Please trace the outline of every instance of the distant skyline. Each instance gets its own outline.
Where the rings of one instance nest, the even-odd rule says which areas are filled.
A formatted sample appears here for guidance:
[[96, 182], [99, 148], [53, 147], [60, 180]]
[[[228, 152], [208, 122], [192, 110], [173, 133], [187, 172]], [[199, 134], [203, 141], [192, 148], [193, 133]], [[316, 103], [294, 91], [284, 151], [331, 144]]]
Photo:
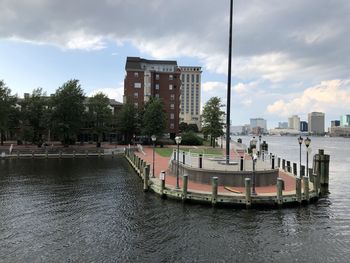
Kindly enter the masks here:
[[[150, 59], [174, 59], [182, 66], [203, 66], [202, 83], [202, 106], [211, 96], [219, 96], [226, 103], [229, 0], [214, 1], [208, 0], [180, 0], [176, 1], [150, 0], [146, 2], [111, 0], [94, 1], [90, 0], [64, 1], [52, 0], [0, 0], [0, 76], [12, 91], [21, 96], [40, 86], [49, 94], [53, 92], [67, 80], [74, 78], [79, 79], [84, 90], [89, 96], [99, 91], [106, 93], [109, 97], [122, 101], [125, 60], [127, 56], [138, 56]], [[262, 117], [268, 121], [268, 127], [275, 127], [295, 114], [305, 121], [309, 112], [318, 111], [326, 113], [326, 127], [330, 126], [330, 121], [350, 112], [350, 80], [349, 76], [350, 54], [350, 2], [346, 0], [331, 1], [325, 0], [284, 0], [249, 1], [235, 0], [234, 6], [232, 89], [231, 113], [232, 125], [242, 125], [249, 122], [250, 118]]]

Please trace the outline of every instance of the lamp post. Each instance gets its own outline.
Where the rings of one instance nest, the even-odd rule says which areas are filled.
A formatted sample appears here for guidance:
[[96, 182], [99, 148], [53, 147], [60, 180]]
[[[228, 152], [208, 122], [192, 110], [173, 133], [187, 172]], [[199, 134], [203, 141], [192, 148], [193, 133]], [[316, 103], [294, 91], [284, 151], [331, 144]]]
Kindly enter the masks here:
[[156, 139], [157, 139], [155, 135], [153, 135], [152, 134], [151, 139], [153, 143], [153, 163], [152, 174], [152, 178], [156, 177], [155, 176], [155, 143]]
[[256, 195], [255, 186], [255, 165], [257, 158], [256, 153], [256, 149], [257, 141], [254, 136], [250, 141], [251, 154], [252, 160], [253, 169], [252, 174], [253, 172], [252, 189], [252, 195]]
[[301, 177], [301, 173], [300, 175], [301, 171], [301, 146], [303, 142], [303, 138], [300, 136], [299, 135], [298, 142], [300, 147], [298, 148], [300, 148], [299, 155], [300, 155], [299, 158], [300, 156], [299, 169], [299, 177]]
[[179, 189], [179, 146], [181, 142], [182, 139], [181, 136], [176, 136], [175, 139], [177, 146], [177, 160], [176, 175], [176, 189]]
[[308, 162], [308, 152], [309, 146], [311, 142], [311, 139], [308, 137], [307, 137], [304, 142], [305, 142], [305, 145], [307, 149], [306, 155], [307, 153], [306, 157], [307, 155], [306, 161], [307, 177], [309, 177]]
[[134, 133], [133, 136], [133, 141], [134, 151], [135, 149], [136, 140], [136, 136]]
[[262, 137], [260, 134], [258, 138], [259, 138], [259, 158], [261, 158], [262, 152], [261, 141]]

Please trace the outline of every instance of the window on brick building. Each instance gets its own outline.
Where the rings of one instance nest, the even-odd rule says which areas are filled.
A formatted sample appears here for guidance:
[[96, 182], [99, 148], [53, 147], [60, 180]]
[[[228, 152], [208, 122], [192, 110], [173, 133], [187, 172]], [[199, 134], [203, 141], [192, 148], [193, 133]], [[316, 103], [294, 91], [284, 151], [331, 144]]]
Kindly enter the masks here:
[[169, 90], [173, 90], [173, 85], [171, 84], [169, 84]]
[[134, 94], [134, 98], [138, 98], [138, 92], [135, 92]]
[[137, 78], [139, 77], [139, 73], [138, 72], [134, 72], [134, 77]]
[[170, 115], [170, 119], [174, 119], [174, 113], [171, 113]]
[[170, 123], [170, 129], [174, 129], [174, 123]]
[[141, 83], [134, 83], [134, 88], [141, 88]]
[[173, 80], [173, 75], [171, 73], [169, 76], [169, 80]]
[[159, 74], [156, 74], [155, 76], [156, 80], [159, 80], [160, 77]]
[[159, 90], [159, 84], [157, 82], [155, 85], [155, 89]]
[[175, 100], [175, 95], [174, 94], [170, 94], [170, 100]]
[[174, 103], [171, 103], [170, 105], [170, 109], [174, 109], [175, 106]]

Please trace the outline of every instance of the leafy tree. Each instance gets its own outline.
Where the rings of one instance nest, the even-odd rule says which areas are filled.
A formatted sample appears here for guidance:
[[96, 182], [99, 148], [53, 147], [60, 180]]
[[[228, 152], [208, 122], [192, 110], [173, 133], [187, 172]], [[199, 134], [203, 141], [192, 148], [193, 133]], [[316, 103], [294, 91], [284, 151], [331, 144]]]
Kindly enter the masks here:
[[181, 135], [182, 139], [181, 144], [184, 145], [203, 145], [203, 139], [195, 134], [193, 131], [188, 131], [190, 132], [186, 132]]
[[222, 106], [220, 98], [216, 97], [212, 97], [205, 105], [203, 109], [203, 115], [202, 113], [203, 122], [203, 126], [202, 130], [205, 136], [210, 136], [211, 140], [211, 144], [214, 148], [215, 146], [215, 139], [223, 135], [224, 134], [223, 130], [224, 126], [223, 120], [224, 113], [221, 109]]
[[16, 98], [16, 97], [11, 95], [11, 91], [6, 85], [3, 80], [0, 80], [0, 137], [1, 145], [3, 145], [4, 140], [5, 132], [8, 131], [10, 124], [9, 122], [11, 114], [15, 108]]
[[98, 137], [97, 141], [100, 142], [103, 132], [107, 132], [109, 129], [110, 125], [112, 121], [112, 113], [109, 107], [109, 98], [105, 95], [102, 93], [97, 93], [96, 95], [90, 98], [89, 99], [87, 105], [89, 109], [88, 112], [88, 121], [90, 122], [93, 129], [95, 133], [96, 133]]
[[53, 110], [52, 114], [53, 126], [57, 134], [65, 146], [72, 144], [76, 141], [77, 135], [83, 123], [83, 113], [85, 108], [83, 102], [84, 104], [84, 94], [78, 80], [73, 79], [68, 81], [58, 88], [55, 94], [52, 99], [52, 104]]
[[188, 132], [192, 131], [193, 132], [198, 133], [198, 129], [199, 131], [197, 124], [189, 124], [187, 130]]
[[124, 138], [125, 142], [130, 143], [131, 139], [133, 136], [133, 134], [137, 134], [139, 130], [139, 117], [140, 115], [134, 105], [130, 103], [127, 103], [123, 105], [116, 118], [117, 122], [117, 128], [124, 136]]
[[188, 128], [188, 124], [184, 122], [182, 122], [179, 124], [179, 128], [180, 132], [186, 132]]
[[157, 137], [161, 137], [163, 134], [165, 130], [166, 126], [166, 117], [165, 113], [163, 109], [163, 104], [161, 100], [157, 98], [151, 98], [149, 102], [146, 104], [145, 109], [143, 116], [143, 123], [142, 121], [143, 127], [143, 133], [148, 136], [156, 135]]
[[33, 128], [31, 133], [33, 137], [29, 139], [28, 136], [29, 133], [26, 132], [26, 139], [34, 143], [41, 143], [43, 139], [42, 137], [44, 132], [49, 128], [49, 116], [48, 110], [49, 112], [48, 106], [49, 102], [47, 97], [45, 93], [41, 90], [43, 89], [39, 88], [34, 90], [31, 96], [25, 98], [21, 104], [22, 108], [22, 125], [28, 129], [28, 126]]

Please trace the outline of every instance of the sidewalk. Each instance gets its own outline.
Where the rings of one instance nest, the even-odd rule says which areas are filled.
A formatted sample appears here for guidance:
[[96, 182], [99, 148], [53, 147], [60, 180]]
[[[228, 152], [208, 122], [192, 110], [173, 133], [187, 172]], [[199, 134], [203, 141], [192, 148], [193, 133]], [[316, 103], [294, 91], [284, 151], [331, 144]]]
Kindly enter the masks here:
[[[174, 188], [176, 185], [176, 175], [171, 174], [168, 169], [170, 160], [170, 157], [163, 157], [159, 155], [155, 152], [155, 166], [154, 168], [155, 172], [155, 176], [158, 177], [161, 171], [166, 171], [166, 184]], [[153, 170], [153, 148], [149, 147], [144, 147], [143, 150], [145, 154], [139, 152], [135, 152], [137, 156], [141, 158], [149, 164], [151, 164], [151, 175]], [[283, 179], [285, 183], [285, 191], [291, 191], [295, 190], [295, 180], [296, 179], [284, 172], [280, 171], [278, 176]], [[193, 190], [207, 192], [211, 192], [211, 185], [196, 183], [189, 180], [188, 185], [188, 190]], [[271, 185], [273, 186], [256, 187], [257, 194], [276, 193], [276, 185]], [[226, 194], [233, 193], [223, 187], [225, 186], [219, 186], [218, 191], [219, 193]], [[245, 190], [244, 187], [230, 187], [230, 189], [239, 192], [244, 193]], [[181, 176], [179, 176], [179, 185], [181, 189], [182, 183]], [[233, 151], [231, 156], [233, 156]]]

